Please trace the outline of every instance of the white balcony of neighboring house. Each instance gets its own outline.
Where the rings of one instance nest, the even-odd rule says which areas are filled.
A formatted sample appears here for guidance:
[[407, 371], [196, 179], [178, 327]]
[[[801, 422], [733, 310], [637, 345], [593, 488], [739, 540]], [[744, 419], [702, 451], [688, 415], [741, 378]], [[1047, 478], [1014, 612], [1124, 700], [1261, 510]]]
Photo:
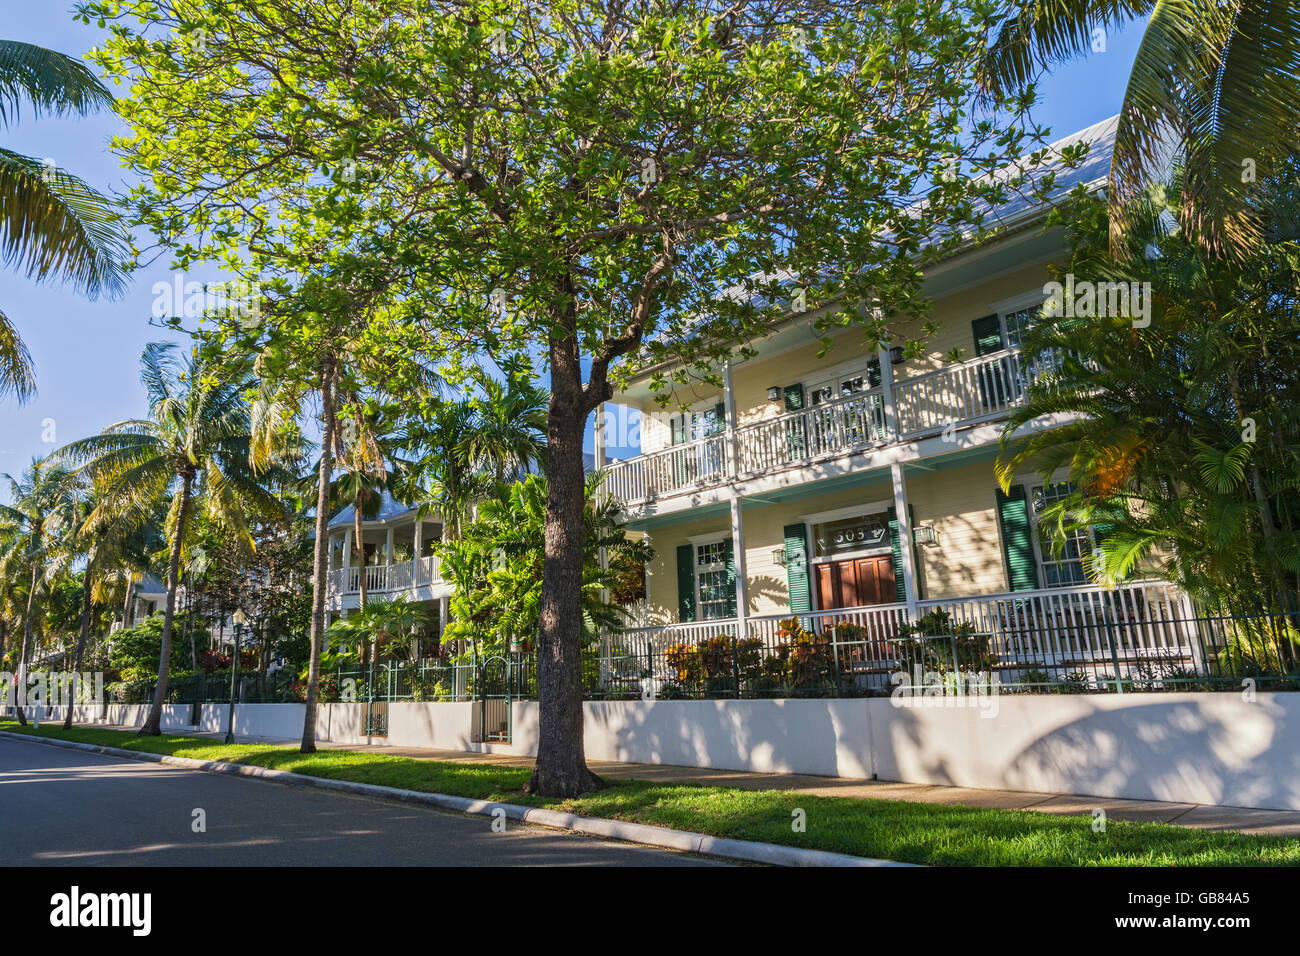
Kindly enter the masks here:
[[327, 599], [333, 611], [357, 608], [363, 585], [367, 596], [390, 598], [399, 595], [418, 601], [437, 600], [446, 596], [449, 590], [442, 579], [439, 561], [432, 548], [442, 538], [443, 524], [437, 517], [419, 515], [417, 510], [395, 499], [386, 492], [372, 510], [363, 510], [361, 529], [361, 547], [357, 548], [354, 512], [351, 505], [345, 507], [329, 521], [329, 569], [327, 581]]

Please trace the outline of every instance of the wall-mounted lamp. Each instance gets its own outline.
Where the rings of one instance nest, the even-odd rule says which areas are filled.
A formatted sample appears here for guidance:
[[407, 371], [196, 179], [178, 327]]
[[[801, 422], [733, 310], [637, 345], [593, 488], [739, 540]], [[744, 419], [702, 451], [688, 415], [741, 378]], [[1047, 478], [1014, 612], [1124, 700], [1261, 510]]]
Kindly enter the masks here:
[[782, 395], [782, 390], [780, 386], [772, 386], [767, 389], [767, 394], [769, 401], [779, 401]]
[[890, 360], [892, 365], [900, 364], [904, 361], [903, 354], [903, 348], [900, 346], [896, 346], [889, 349]]
[[937, 536], [934, 528], [930, 526], [920, 526], [913, 529], [913, 538], [915, 543], [920, 544], [937, 544]]
[[772, 555], [773, 563], [778, 566], [785, 566], [787, 562], [785, 548], [781, 547], [773, 550]]

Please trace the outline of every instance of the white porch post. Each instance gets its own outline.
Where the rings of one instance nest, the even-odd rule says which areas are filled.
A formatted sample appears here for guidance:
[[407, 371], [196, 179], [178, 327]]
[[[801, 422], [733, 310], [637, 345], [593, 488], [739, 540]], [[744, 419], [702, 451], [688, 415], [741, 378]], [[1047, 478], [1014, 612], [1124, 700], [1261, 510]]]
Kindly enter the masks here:
[[[606, 403], [602, 402], [595, 408], [594, 429], [594, 465], [597, 470], [603, 469], [606, 465], [605, 422]], [[601, 547], [598, 553], [598, 561], [602, 571], [608, 567], [607, 549]], [[596, 500], [600, 501], [605, 499], [607, 492], [602, 486], [596, 493]], [[601, 593], [602, 603], [609, 604], [609, 589], [602, 589]]]
[[605, 416], [606, 405], [602, 402], [596, 407], [594, 422], [594, 456], [596, 469], [603, 468], [606, 464], [606, 427]]
[[899, 438], [897, 410], [895, 402], [893, 369], [888, 346], [879, 342], [877, 352], [881, 375], [881, 392], [884, 417], [884, 425], [887, 438], [895, 439]]
[[747, 637], [746, 623], [748, 606], [747, 569], [743, 523], [743, 510], [741, 506], [741, 498], [733, 492], [730, 503], [733, 556], [735, 574], [737, 639], [742, 640]]
[[387, 530], [386, 538], [385, 565], [392, 565], [394, 552], [394, 529], [390, 526]]
[[727, 469], [726, 474], [733, 477], [738, 474], [740, 461], [738, 451], [736, 427], [736, 414], [731, 362], [727, 362], [724, 366], [723, 373], [724, 388], [723, 392], [725, 423], [727, 438], [726, 452], [727, 458]]
[[414, 526], [413, 536], [412, 581], [413, 585], [419, 585], [419, 575], [423, 541], [423, 517], [417, 517]]
[[346, 571], [350, 566], [352, 549], [352, 529], [345, 529], [343, 540], [342, 567]]
[[895, 513], [898, 527], [900, 554], [904, 584], [905, 597], [909, 619], [914, 619], [918, 595], [915, 578], [914, 541], [907, 496], [903, 462], [895, 461], [891, 466]]

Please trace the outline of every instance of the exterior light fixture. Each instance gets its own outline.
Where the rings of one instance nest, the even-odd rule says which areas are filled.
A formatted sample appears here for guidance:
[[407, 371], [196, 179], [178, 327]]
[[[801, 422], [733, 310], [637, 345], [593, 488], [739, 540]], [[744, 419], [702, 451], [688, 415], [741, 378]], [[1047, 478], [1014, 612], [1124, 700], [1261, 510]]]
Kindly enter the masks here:
[[778, 566], [785, 566], [787, 562], [785, 547], [773, 549], [772, 556], [773, 563]]
[[782, 391], [780, 386], [772, 386], [767, 388], [767, 396], [770, 401], [778, 401], [781, 397]]
[[904, 360], [903, 355], [903, 348], [900, 346], [896, 346], [889, 349], [891, 365], [901, 364]]
[[937, 536], [935, 530], [932, 526], [924, 526], [920, 527], [916, 527], [913, 532], [913, 538], [916, 544], [933, 544], [937, 543]]

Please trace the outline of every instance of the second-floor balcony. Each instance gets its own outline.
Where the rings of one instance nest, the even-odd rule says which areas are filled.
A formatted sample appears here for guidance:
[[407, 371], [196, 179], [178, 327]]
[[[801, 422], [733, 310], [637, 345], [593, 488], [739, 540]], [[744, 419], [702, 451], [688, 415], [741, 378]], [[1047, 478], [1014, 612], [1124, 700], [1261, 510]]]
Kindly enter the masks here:
[[1005, 417], [1009, 410], [1023, 401], [1028, 382], [1019, 349], [1011, 348], [754, 422], [731, 428], [691, 442], [674, 445], [608, 466], [607, 492], [626, 503], [636, 503], [723, 483], [732, 479], [800, 467], [849, 453], [913, 440]]
[[390, 596], [424, 587], [443, 584], [437, 556], [427, 555], [417, 559], [390, 564], [340, 568], [330, 571], [328, 577], [328, 595], [332, 598], [360, 594], [363, 573], [368, 596]]

